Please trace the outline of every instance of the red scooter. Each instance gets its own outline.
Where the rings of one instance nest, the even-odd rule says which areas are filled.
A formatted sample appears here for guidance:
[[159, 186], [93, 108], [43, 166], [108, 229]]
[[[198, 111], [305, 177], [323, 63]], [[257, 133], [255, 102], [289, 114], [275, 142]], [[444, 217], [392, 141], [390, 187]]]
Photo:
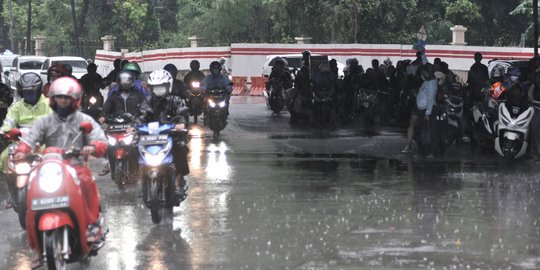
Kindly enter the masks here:
[[[66, 263], [83, 261], [90, 256], [97, 255], [97, 251], [104, 245], [105, 235], [100, 229], [93, 239], [89, 239], [87, 231], [91, 222], [87, 219], [86, 212], [87, 206], [83, 197], [78, 176], [75, 168], [70, 165], [79, 163], [80, 149], [74, 149], [66, 150], [55, 147], [47, 147], [43, 153], [41, 161], [30, 174], [30, 182], [27, 194], [26, 228], [30, 247], [42, 256], [43, 262], [46, 262], [48, 269], [65, 269]], [[88, 123], [81, 123], [81, 131], [74, 139], [72, 143], [76, 141], [81, 135], [91, 133], [92, 125]]]
[[[20, 225], [22, 229], [26, 229], [25, 221], [26, 215], [26, 195], [29, 175], [32, 168], [36, 165], [34, 161], [34, 155], [28, 155], [26, 161], [15, 163], [14, 158], [15, 150], [22, 135], [28, 133], [28, 128], [13, 128], [3, 137], [12, 143], [8, 146], [8, 169], [6, 177], [7, 184], [11, 197], [11, 201], [13, 209], [18, 215]], [[35, 150], [39, 150], [38, 146]]]

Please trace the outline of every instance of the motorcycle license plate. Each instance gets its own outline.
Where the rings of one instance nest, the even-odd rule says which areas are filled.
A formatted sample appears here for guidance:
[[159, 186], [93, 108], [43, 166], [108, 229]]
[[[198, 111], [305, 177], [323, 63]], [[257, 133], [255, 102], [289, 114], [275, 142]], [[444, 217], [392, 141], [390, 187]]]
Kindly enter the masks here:
[[109, 127], [109, 131], [112, 132], [124, 132], [128, 127], [129, 129], [130, 125], [110, 125]]
[[140, 137], [139, 144], [142, 145], [148, 145], [165, 144], [167, 143], [168, 135], [164, 134], [161, 134], [157, 135], [144, 135]]
[[70, 203], [70, 199], [69, 196], [59, 196], [61, 197], [41, 198], [33, 199], [31, 209], [35, 211], [42, 210], [51, 209], [64, 208], [69, 207]]

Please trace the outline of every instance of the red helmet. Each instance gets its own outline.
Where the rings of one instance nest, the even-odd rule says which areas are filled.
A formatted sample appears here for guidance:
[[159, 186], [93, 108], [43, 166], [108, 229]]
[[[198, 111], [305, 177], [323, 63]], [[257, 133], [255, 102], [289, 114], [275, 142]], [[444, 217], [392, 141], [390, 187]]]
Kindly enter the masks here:
[[55, 110], [56, 104], [54, 97], [57, 96], [68, 96], [73, 98], [72, 105], [72, 109], [76, 109], [79, 107], [82, 94], [82, 87], [77, 80], [71, 77], [61, 77], [53, 82], [50, 86], [49, 94], [50, 100], [50, 106]]

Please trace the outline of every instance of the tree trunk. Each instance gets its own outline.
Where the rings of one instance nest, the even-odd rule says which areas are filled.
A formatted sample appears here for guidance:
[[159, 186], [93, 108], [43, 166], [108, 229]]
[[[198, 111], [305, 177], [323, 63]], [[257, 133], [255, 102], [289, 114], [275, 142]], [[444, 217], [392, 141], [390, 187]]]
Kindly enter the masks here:
[[79, 22], [78, 29], [80, 32], [84, 32], [86, 18], [89, 10], [89, 5], [90, 1], [88, 0], [83, 0], [83, 4], [79, 18]]
[[74, 32], [73, 35], [76, 45], [76, 53], [79, 57], [81, 55], [79, 41], [79, 35], [77, 27], [76, 13], [75, 8], [75, 4], [74, 0], [72, 0], [70, 1], [71, 5], [71, 9]]
[[26, 44], [26, 54], [29, 55], [30, 55], [32, 51], [32, 48], [31, 43], [32, 45], [31, 38], [31, 27], [32, 9], [32, 1], [30, 0], [28, 0], [27, 19], [27, 32], [26, 39], [27, 37]]

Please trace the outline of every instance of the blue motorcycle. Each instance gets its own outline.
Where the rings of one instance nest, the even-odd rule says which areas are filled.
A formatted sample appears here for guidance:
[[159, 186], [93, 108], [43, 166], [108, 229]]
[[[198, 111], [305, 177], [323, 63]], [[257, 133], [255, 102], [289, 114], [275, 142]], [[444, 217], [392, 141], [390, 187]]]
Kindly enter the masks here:
[[[178, 205], [179, 199], [175, 194], [175, 182], [176, 172], [173, 161], [173, 156], [172, 151], [174, 143], [180, 142], [185, 144], [187, 140], [187, 130], [175, 131], [175, 124], [161, 124], [157, 122], [152, 122], [145, 125], [138, 127], [139, 140], [138, 141], [139, 162], [141, 170], [143, 199], [145, 204], [150, 210], [152, 220], [154, 224], [160, 224], [164, 208], [172, 209], [176, 205]], [[180, 136], [179, 140], [172, 138]]]

